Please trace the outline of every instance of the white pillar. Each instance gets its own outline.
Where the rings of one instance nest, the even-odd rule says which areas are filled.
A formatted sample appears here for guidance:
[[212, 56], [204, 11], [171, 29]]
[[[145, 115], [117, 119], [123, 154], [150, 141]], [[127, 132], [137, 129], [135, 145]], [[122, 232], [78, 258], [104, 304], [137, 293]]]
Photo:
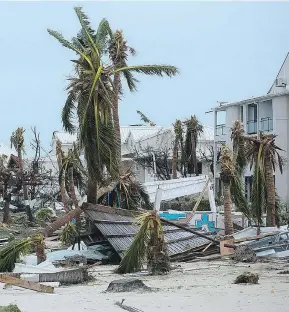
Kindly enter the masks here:
[[213, 182], [213, 193], [215, 199], [216, 197], [216, 180], [217, 162], [217, 142], [216, 135], [217, 117], [217, 112], [218, 111], [214, 110], [214, 137], [213, 154], [213, 169], [214, 173]]

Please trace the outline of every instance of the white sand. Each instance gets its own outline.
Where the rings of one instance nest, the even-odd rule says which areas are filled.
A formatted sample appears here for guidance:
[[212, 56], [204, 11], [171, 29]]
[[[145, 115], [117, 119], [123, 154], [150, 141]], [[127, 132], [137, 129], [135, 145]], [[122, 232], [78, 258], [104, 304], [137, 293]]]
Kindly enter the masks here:
[[[97, 280], [88, 285], [55, 288], [55, 294], [47, 294], [39, 293], [14, 287], [0, 290], [0, 305], [17, 304], [23, 312], [61, 312], [66, 311], [70, 312], [97, 311], [106, 312], [125, 311], [113, 303], [125, 299], [124, 304], [133, 306], [145, 312], [163, 311], [170, 312], [182, 311], [187, 312], [207, 312], [211, 311], [218, 312], [233, 312], [238, 311], [251, 312], [282, 312], [288, 311], [289, 299], [289, 275], [283, 275], [277, 274], [278, 270], [289, 269], [282, 264], [256, 264], [248, 266], [244, 264], [234, 265], [224, 261], [204, 262], [180, 264], [182, 268], [188, 271], [182, 272], [176, 270], [164, 277], [153, 277], [145, 276], [141, 277], [147, 286], [160, 288], [158, 292], [138, 293], [123, 293], [113, 294], [103, 293], [111, 280], [121, 278], [120, 276], [111, 273], [112, 266], [103, 266], [95, 267], [94, 274]], [[247, 270], [260, 274], [259, 285], [235, 285], [231, 283], [237, 275]]]

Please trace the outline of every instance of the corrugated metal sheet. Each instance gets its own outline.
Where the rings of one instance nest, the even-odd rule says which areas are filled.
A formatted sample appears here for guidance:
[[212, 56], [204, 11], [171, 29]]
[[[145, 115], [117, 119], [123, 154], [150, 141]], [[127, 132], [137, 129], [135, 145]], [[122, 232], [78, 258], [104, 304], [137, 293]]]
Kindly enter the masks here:
[[[135, 217], [136, 213], [126, 210], [97, 205], [88, 205], [85, 208], [85, 212], [89, 218], [93, 221], [96, 226], [122, 258], [124, 256], [124, 252], [128, 249], [132, 242], [135, 235], [138, 231], [138, 226], [135, 222]], [[175, 256], [181, 254], [208, 244], [210, 241], [175, 226], [167, 225], [163, 225], [165, 240], [167, 244], [169, 256]]]

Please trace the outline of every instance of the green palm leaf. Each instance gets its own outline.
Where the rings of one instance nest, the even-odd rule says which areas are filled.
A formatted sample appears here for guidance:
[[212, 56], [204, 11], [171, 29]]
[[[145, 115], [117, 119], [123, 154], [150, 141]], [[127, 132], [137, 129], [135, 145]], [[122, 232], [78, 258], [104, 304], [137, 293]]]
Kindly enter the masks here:
[[142, 65], [140, 66], [127, 66], [120, 68], [117, 69], [113, 71], [113, 74], [124, 71], [125, 70], [148, 75], [153, 75], [162, 76], [166, 75], [170, 77], [177, 75], [179, 71], [175, 66], [163, 65]]

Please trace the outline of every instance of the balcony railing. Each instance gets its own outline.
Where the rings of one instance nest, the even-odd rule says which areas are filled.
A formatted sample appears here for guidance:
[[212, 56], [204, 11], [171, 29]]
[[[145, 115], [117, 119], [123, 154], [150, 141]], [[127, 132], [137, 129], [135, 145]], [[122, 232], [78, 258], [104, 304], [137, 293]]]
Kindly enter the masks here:
[[226, 125], [224, 124], [220, 124], [222, 125], [217, 125], [216, 128], [216, 136], [218, 136], [225, 135], [226, 133]]
[[260, 131], [268, 131], [268, 132], [273, 130], [273, 121], [271, 117], [264, 117], [266, 118], [261, 118], [260, 123]]
[[247, 133], [249, 134], [253, 134], [257, 133], [257, 121], [255, 120], [251, 120], [247, 121]]

